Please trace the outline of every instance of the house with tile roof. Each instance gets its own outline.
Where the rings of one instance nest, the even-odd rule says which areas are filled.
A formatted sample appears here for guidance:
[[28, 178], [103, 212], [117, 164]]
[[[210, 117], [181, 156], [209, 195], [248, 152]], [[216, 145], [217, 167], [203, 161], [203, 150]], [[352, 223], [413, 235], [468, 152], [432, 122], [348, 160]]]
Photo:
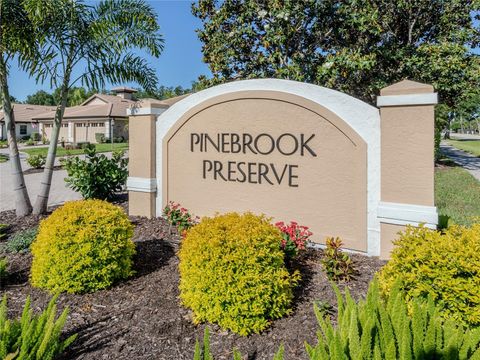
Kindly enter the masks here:
[[[118, 139], [122, 141], [128, 140], [128, 122], [127, 109], [133, 106], [137, 101], [133, 96], [136, 90], [125, 87], [119, 87], [111, 90], [117, 95], [98, 94], [94, 94], [80, 105], [66, 108], [59, 136], [59, 140], [71, 143], [85, 142], [96, 143], [98, 138], [95, 134], [101, 134], [106, 139]], [[47, 139], [50, 139], [53, 127], [54, 113], [48, 112], [44, 112], [33, 116], [32, 120], [38, 122], [40, 131]]]
[[[28, 138], [35, 132], [40, 132], [38, 121], [37, 121], [32, 118], [38, 114], [45, 113], [54, 114], [56, 107], [52, 106], [35, 105], [14, 103], [13, 106], [16, 127], [15, 131], [17, 139]], [[2, 109], [0, 109], [0, 140], [6, 140], [6, 132], [4, 114]]]
[[[162, 107], [167, 108], [188, 95], [183, 95], [164, 100], [150, 99], [137, 100], [134, 96], [136, 90], [126, 87], [118, 87], [111, 90], [116, 95], [111, 95], [98, 93], [93, 95], [78, 106], [66, 107], [58, 140], [70, 143], [88, 142], [96, 144], [99, 133], [106, 139], [118, 139], [124, 141], [128, 140], [128, 122], [127, 109], [144, 106], [143, 103], [154, 103]], [[51, 139], [56, 106], [43, 106], [23, 104], [14, 104], [14, 114], [17, 126], [18, 138], [30, 136], [31, 132], [37, 132], [47, 139]], [[4, 137], [6, 136], [4, 127], [1, 122], [3, 118], [0, 111], [0, 124]]]

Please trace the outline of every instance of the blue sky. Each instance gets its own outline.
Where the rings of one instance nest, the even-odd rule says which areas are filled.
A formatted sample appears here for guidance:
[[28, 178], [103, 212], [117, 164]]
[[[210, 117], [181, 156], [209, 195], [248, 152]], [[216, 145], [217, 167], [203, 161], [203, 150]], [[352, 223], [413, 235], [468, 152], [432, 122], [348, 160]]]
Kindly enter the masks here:
[[[202, 62], [201, 43], [198, 39], [195, 29], [201, 26], [201, 22], [190, 13], [191, 0], [150, 0], [158, 15], [158, 19], [165, 42], [165, 48], [159, 59], [147, 58], [156, 70], [160, 85], [189, 87], [192, 81], [197, 79], [199, 75], [211, 75], [207, 65]], [[40, 89], [51, 91], [49, 84], [37, 84], [23, 72], [19, 70], [14, 64], [11, 68], [9, 79], [10, 93], [19, 100], [24, 101], [26, 97]], [[85, 0], [93, 4], [96, 0]], [[480, 53], [480, 49], [476, 49], [475, 53]], [[136, 87], [135, 84], [124, 84]], [[107, 90], [113, 86], [106, 86]]]
[[[158, 0], [150, 2], [158, 14], [158, 19], [165, 42], [165, 48], [159, 59], [149, 58], [150, 63], [156, 69], [159, 80], [159, 84], [169, 86], [178, 86], [189, 87], [192, 81], [197, 79], [200, 74], [211, 75], [208, 67], [202, 62], [201, 43], [198, 39], [195, 30], [202, 23], [191, 14], [190, 8], [191, 0]], [[22, 102], [29, 95], [40, 89], [51, 91], [49, 84], [37, 84], [23, 72], [18, 70], [17, 66], [12, 66], [9, 77], [10, 93]]]

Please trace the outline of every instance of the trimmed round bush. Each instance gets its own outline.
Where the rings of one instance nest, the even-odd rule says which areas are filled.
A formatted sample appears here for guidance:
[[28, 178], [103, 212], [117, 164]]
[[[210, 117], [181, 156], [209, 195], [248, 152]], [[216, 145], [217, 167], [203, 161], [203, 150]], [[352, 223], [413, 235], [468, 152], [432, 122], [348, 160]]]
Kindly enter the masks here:
[[424, 228], [408, 227], [405, 232], [401, 233], [399, 239], [394, 242], [395, 246], [391, 255], [391, 259], [384, 267], [379, 274], [380, 286], [384, 294], [388, 295], [396, 282], [398, 281], [407, 294], [407, 300], [420, 297], [427, 298], [429, 293], [440, 307], [444, 317], [451, 318], [470, 325], [480, 325], [480, 224], [476, 223], [470, 228], [454, 225], [449, 227], [444, 233]]
[[217, 324], [224, 328], [229, 329], [241, 335], [260, 332], [269, 326], [271, 320], [279, 318], [291, 312], [290, 306], [293, 298], [293, 289], [300, 277], [298, 272], [290, 274], [284, 264], [284, 253], [279, 246], [282, 237], [278, 229], [270, 223], [267, 218], [249, 213], [241, 215], [236, 212], [205, 219], [189, 230], [182, 242], [179, 253], [180, 263], [180, 296], [183, 304], [193, 310], [195, 323], [206, 321]]
[[131, 239], [133, 235], [133, 227], [124, 211], [119, 207], [100, 200], [83, 200], [68, 202], [56, 210], [46, 219], [41, 222], [36, 240], [32, 243], [31, 250], [33, 257], [31, 272], [31, 282], [33, 286], [46, 289], [52, 292], [64, 291], [70, 293], [82, 293], [91, 292], [109, 287], [116, 281], [127, 278], [133, 274], [132, 267], [132, 257], [135, 252], [135, 245]]

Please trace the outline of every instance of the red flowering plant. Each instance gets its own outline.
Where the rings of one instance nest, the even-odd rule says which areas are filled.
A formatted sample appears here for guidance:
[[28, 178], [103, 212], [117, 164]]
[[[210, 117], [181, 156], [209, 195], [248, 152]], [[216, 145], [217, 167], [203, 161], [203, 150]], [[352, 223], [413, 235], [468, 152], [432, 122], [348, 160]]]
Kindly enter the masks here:
[[177, 203], [170, 201], [165, 207], [163, 211], [164, 216], [171, 226], [176, 226], [180, 235], [184, 236], [187, 230], [194, 226], [198, 221], [199, 217], [191, 215], [188, 210]]
[[281, 231], [282, 235], [281, 247], [285, 253], [288, 258], [292, 258], [298, 255], [299, 251], [304, 250], [309, 237], [313, 234], [308, 227], [300, 225], [296, 222], [292, 221], [288, 225], [283, 222], [278, 222], [274, 225]]

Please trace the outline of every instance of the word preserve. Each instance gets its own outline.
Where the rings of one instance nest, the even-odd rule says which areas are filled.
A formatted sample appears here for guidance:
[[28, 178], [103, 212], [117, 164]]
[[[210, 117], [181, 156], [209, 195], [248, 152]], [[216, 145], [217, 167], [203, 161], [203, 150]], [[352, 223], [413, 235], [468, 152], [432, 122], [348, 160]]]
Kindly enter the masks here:
[[[317, 157], [316, 153], [309, 144], [315, 136], [315, 133], [310, 135], [285, 133], [275, 136], [265, 133], [256, 134], [244, 133], [240, 134], [234, 133], [219, 133], [212, 135], [205, 133], [190, 133], [190, 151], [194, 152], [209, 153], [207, 152], [219, 153], [269, 155], [276, 152], [284, 156], [293, 156], [291, 155]], [[298, 165], [290, 164], [279, 164], [260, 162], [234, 161], [224, 161], [205, 159], [202, 165], [202, 179], [210, 179], [223, 181], [256, 184], [277, 185], [285, 184], [290, 187], [298, 187], [298, 177], [297, 173]]]

